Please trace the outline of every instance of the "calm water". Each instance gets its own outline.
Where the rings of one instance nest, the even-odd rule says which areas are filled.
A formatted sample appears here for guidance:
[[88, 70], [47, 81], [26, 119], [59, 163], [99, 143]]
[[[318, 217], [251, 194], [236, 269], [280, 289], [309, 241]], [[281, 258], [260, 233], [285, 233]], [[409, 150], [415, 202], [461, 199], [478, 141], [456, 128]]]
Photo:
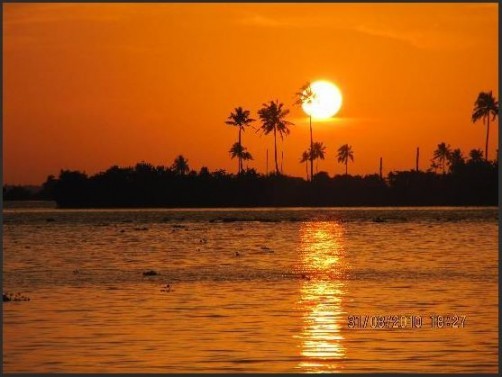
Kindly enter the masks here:
[[[62, 210], [29, 207], [4, 209], [3, 272], [4, 292], [19, 292], [32, 300], [4, 303], [4, 333], [3, 366], [5, 372], [307, 372], [498, 372], [498, 208], [382, 209], [137, 210]], [[377, 323], [376, 315], [421, 315], [423, 327], [390, 328]], [[431, 328], [431, 314], [465, 316], [464, 328]], [[349, 328], [348, 315], [369, 315], [365, 328]], [[158, 271], [158, 276], [142, 276], [147, 269]]]

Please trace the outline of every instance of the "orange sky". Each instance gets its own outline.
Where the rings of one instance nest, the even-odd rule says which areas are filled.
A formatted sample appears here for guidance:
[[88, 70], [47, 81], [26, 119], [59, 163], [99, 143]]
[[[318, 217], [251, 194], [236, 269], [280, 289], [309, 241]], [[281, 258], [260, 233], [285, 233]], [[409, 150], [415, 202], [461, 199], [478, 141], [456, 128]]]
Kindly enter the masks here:
[[[237, 105], [250, 109], [254, 117], [263, 102], [278, 99], [291, 109], [292, 132], [279, 147], [284, 150], [284, 174], [303, 176], [306, 169], [297, 161], [309, 144], [308, 119], [300, 108], [293, 106], [294, 94], [307, 80], [329, 79], [339, 86], [344, 96], [344, 105], [335, 120], [313, 123], [314, 139], [327, 145], [327, 157], [318, 167], [331, 175], [343, 173], [345, 167], [336, 162], [336, 149], [345, 142], [353, 146], [355, 162], [349, 165], [349, 174], [377, 173], [380, 155], [384, 161], [384, 175], [393, 170], [406, 170], [414, 167], [416, 146], [421, 148], [421, 168], [429, 168], [432, 152], [442, 140], [467, 152], [473, 148], [484, 148], [486, 128], [480, 122], [473, 125], [471, 119], [473, 104], [479, 92], [492, 90], [498, 99], [498, 4], [335, 4], [3, 4], [3, 90], [4, 184], [40, 184], [50, 174], [58, 175], [61, 168], [80, 170], [92, 174], [116, 164], [128, 167], [142, 160], [158, 165], [170, 165], [177, 154], [183, 153], [188, 159], [190, 167], [198, 170], [205, 165], [211, 170], [222, 168], [235, 173], [238, 162], [230, 159], [228, 151], [237, 138], [237, 130], [223, 123]], [[248, 165], [264, 173], [266, 149], [273, 151], [273, 136], [260, 136], [249, 129], [243, 136], [243, 143], [256, 158]], [[498, 142], [498, 125], [497, 121], [490, 129], [490, 158], [494, 157]]]

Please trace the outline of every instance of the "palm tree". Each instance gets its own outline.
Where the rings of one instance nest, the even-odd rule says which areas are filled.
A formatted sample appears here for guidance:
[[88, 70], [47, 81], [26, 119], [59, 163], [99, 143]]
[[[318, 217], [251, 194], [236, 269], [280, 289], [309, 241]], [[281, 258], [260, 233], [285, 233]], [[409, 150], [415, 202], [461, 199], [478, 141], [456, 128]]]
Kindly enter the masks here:
[[264, 103], [262, 108], [257, 112], [262, 122], [261, 131], [266, 135], [273, 131], [274, 135], [274, 153], [276, 170], [276, 174], [280, 175], [277, 159], [277, 134], [278, 132], [283, 140], [284, 135], [290, 134], [289, 126], [294, 124], [284, 119], [287, 114], [289, 114], [289, 109], [283, 109], [283, 104], [276, 100], [275, 102], [271, 100], [268, 105]]
[[451, 173], [455, 173], [462, 169], [462, 168], [465, 164], [465, 159], [462, 152], [459, 148], [453, 150], [450, 154], [448, 162], [449, 162], [450, 170]]
[[490, 117], [492, 117], [492, 122], [498, 115], [498, 102], [492, 94], [492, 91], [488, 92], [480, 92], [476, 101], [474, 107], [472, 115], [472, 119], [473, 123], [482, 118], [483, 120], [483, 124], [487, 125], [486, 139], [485, 150], [485, 159], [488, 160], [488, 145], [489, 135]]
[[479, 149], [473, 149], [469, 152], [470, 162], [473, 163], [477, 163], [482, 162], [483, 158], [483, 152]]
[[449, 162], [451, 157], [451, 149], [449, 143], [448, 145], [443, 142], [443, 143], [438, 144], [437, 148], [434, 152], [432, 162], [436, 164], [433, 166], [441, 166], [444, 175], [446, 172], [446, 165], [450, 163]]
[[[295, 104], [300, 106], [306, 103], [311, 104], [315, 100], [316, 96], [311, 87], [310, 81], [301, 87], [299, 92], [295, 93], [297, 97]], [[309, 114], [310, 138], [310, 150], [313, 150], [313, 145], [312, 120], [312, 116], [313, 115]], [[311, 181], [313, 177], [313, 159], [310, 159], [311, 177]]]
[[[242, 153], [241, 158], [243, 161], [252, 160], [253, 160], [253, 158], [249, 151], [244, 150]], [[245, 147], [244, 149], [246, 149]]]
[[344, 163], [346, 168], [346, 172], [345, 175], [349, 174], [348, 173], [348, 160], [354, 161], [353, 151], [351, 146], [347, 144], [343, 144], [338, 150], [338, 162], [343, 163]]
[[306, 176], [307, 182], [309, 179], [308, 168], [307, 161], [311, 160], [309, 150], [303, 152], [300, 161], [300, 163], [305, 163], [306, 172]]
[[172, 169], [176, 174], [184, 176], [185, 174], [189, 172], [189, 169], [188, 160], [186, 159], [181, 155], [179, 155], [179, 156], [175, 158], [174, 163], [173, 161]]
[[[325, 158], [325, 151], [326, 147], [324, 146], [322, 142], [315, 142], [313, 145], [313, 147], [311, 155], [311, 161], [319, 159], [324, 160]], [[318, 170], [317, 167], [317, 162], [316, 164], [316, 174]]]
[[[251, 123], [255, 121], [255, 119], [250, 118], [250, 111], [245, 110], [241, 107], [236, 107], [234, 113], [231, 113], [228, 119], [225, 123], [233, 126], [238, 127], [239, 131], [238, 136], [238, 144], [242, 146], [241, 139], [241, 132], [245, 130], [245, 127], [250, 126]], [[239, 156], [238, 165], [238, 173], [242, 172], [242, 158], [243, 157]]]
[[[230, 154], [232, 159], [236, 157], [238, 157], [239, 161], [241, 162], [244, 160], [253, 160], [253, 158], [251, 154], [245, 149], [247, 149], [237, 142], [233, 144], [233, 145], [229, 151]], [[238, 174], [241, 174], [243, 170], [241, 165], [241, 169], [240, 169]]]

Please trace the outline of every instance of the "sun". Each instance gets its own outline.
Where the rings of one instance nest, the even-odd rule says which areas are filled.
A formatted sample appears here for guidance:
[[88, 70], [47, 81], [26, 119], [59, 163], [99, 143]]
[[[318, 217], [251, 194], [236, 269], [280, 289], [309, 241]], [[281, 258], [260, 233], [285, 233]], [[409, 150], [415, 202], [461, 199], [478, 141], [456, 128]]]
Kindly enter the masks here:
[[314, 118], [320, 119], [324, 119], [332, 117], [340, 110], [342, 103], [342, 94], [338, 87], [329, 81], [319, 80], [310, 84], [311, 89], [313, 94], [313, 98], [311, 102], [307, 101], [303, 102], [302, 107], [306, 113]]

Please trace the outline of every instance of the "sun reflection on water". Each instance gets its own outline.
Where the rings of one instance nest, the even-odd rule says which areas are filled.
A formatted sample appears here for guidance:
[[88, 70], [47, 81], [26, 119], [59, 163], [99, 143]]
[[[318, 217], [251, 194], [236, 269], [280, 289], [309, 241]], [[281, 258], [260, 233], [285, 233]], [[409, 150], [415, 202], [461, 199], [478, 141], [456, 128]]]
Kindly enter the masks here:
[[334, 222], [311, 222], [302, 224], [300, 231], [301, 244], [299, 269], [305, 279], [302, 283], [299, 305], [305, 310], [302, 331], [300, 335], [302, 360], [297, 368], [309, 373], [324, 372], [339, 372], [343, 367], [343, 360], [346, 355], [341, 327], [343, 311], [342, 307], [345, 284], [343, 278], [347, 272], [343, 239], [343, 226]]

